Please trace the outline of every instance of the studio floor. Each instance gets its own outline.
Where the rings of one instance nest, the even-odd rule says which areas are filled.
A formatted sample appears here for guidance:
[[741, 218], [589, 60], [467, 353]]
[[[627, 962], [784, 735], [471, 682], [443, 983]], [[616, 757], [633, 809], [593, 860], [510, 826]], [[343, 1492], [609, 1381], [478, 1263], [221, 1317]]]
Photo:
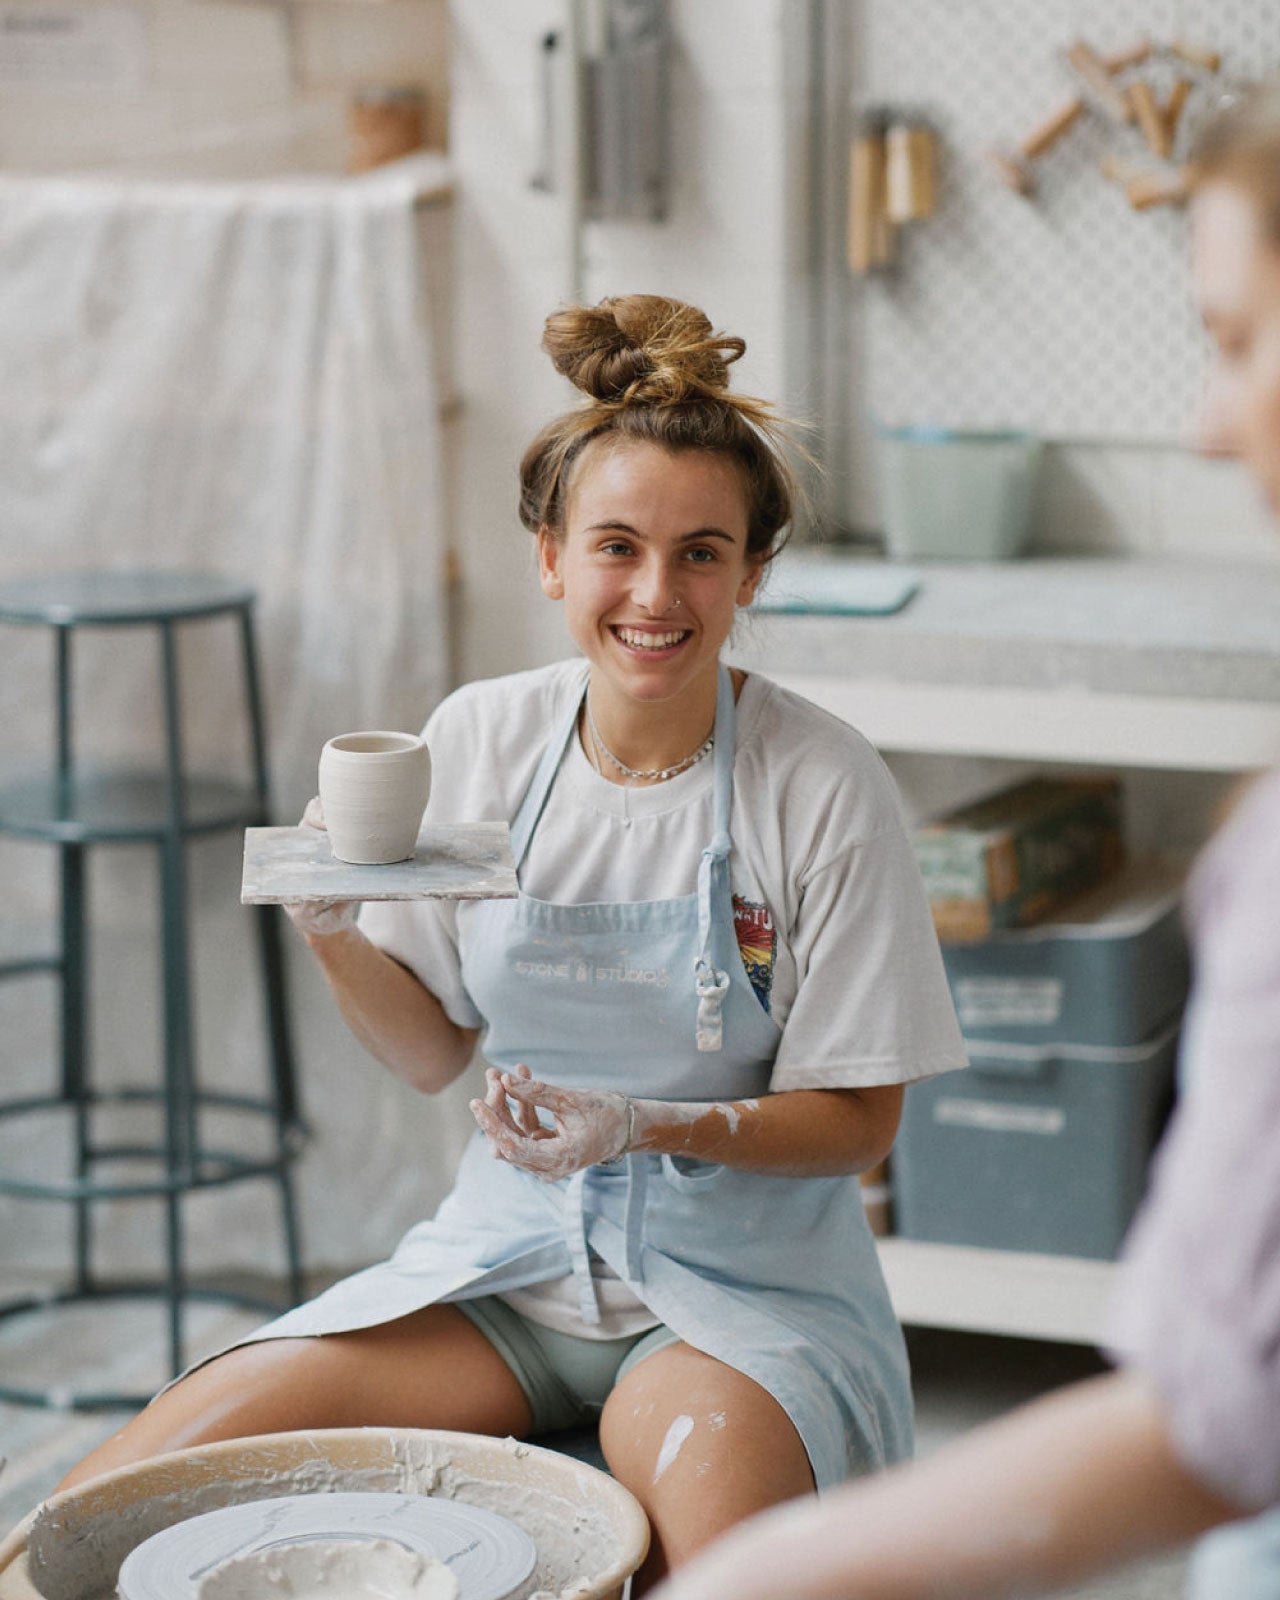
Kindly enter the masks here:
[[[926, 1454], [977, 1424], [1050, 1389], [1101, 1370], [1096, 1356], [1081, 1347], [914, 1329], [909, 1333], [915, 1378], [919, 1453]], [[96, 1376], [115, 1384], [146, 1390], [160, 1380], [162, 1328], [155, 1310], [133, 1306], [122, 1310], [83, 1309], [49, 1318], [21, 1318], [0, 1324], [0, 1369], [15, 1382], [65, 1383], [69, 1373], [94, 1366]], [[0, 1455], [7, 1459], [0, 1476], [0, 1533], [6, 1532], [49, 1492], [75, 1461], [121, 1424], [129, 1413], [81, 1413], [0, 1404]], [[1182, 1557], [1176, 1556], [1143, 1564], [1067, 1592], [1072, 1600], [1176, 1600], [1181, 1593]], [[205, 1306], [192, 1312], [191, 1342], [194, 1353], [215, 1349], [258, 1320], [243, 1313]]]

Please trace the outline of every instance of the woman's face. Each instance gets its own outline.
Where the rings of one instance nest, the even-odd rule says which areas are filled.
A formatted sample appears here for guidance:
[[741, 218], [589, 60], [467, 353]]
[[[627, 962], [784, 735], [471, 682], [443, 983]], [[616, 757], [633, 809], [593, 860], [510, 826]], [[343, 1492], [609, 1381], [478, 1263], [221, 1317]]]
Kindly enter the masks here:
[[563, 534], [557, 538], [545, 529], [539, 536], [540, 575], [544, 593], [565, 603], [568, 631], [595, 671], [624, 698], [662, 704], [714, 686], [720, 650], [731, 629], [737, 607], [751, 602], [762, 565], [746, 555], [747, 510], [743, 484], [732, 461], [696, 450], [671, 452], [653, 444], [604, 438], [588, 444], [575, 466], [569, 489]]
[[1275, 514], [1280, 515], [1280, 247], [1267, 237], [1257, 205], [1243, 188], [1226, 182], [1210, 182], [1192, 201], [1193, 261], [1198, 306], [1216, 347], [1216, 358], [1206, 397], [1202, 428], [1204, 445], [1209, 450], [1241, 458], [1261, 489]]

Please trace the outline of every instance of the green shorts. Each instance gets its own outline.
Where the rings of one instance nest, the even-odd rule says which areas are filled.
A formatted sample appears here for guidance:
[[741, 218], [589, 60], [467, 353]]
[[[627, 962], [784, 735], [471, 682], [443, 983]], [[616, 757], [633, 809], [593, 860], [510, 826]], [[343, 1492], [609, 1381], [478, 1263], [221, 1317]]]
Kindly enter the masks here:
[[666, 1324], [619, 1339], [596, 1340], [568, 1335], [531, 1321], [495, 1295], [451, 1303], [486, 1336], [515, 1376], [531, 1407], [533, 1433], [549, 1432], [594, 1422], [616, 1383], [649, 1354], [681, 1341]]

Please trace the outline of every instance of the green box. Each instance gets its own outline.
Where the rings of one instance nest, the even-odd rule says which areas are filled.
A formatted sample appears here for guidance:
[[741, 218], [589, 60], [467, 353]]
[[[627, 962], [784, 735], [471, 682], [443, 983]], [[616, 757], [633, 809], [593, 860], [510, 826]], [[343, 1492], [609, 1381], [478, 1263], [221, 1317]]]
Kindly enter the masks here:
[[985, 938], [995, 930], [1026, 926], [1044, 918], [1072, 897], [1118, 871], [1124, 860], [1120, 783], [1114, 778], [1032, 779], [950, 813], [915, 831], [915, 849], [938, 934], [944, 940], [964, 941]]

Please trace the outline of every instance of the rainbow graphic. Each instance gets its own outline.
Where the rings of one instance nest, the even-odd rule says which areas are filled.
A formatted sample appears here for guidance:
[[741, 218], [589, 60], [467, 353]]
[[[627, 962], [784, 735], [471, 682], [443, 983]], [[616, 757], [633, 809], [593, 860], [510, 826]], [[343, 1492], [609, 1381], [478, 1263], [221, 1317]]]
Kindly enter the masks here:
[[777, 938], [771, 914], [766, 904], [747, 901], [735, 895], [733, 901], [735, 932], [743, 964], [757, 997], [765, 1011], [769, 1011]]

